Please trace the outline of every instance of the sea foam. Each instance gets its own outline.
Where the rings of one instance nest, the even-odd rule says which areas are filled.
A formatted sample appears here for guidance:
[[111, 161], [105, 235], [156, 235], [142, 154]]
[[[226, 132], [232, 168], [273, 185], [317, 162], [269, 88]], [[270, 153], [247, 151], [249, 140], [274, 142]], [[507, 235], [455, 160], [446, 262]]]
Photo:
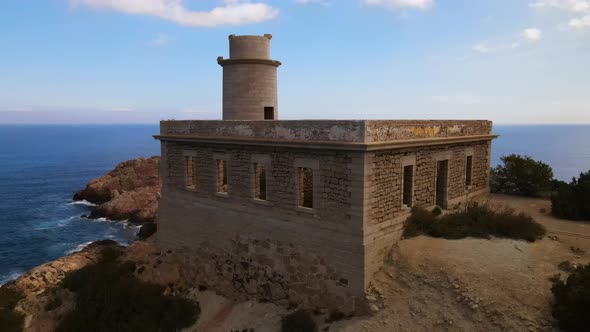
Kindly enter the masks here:
[[82, 200], [78, 201], [73, 201], [67, 204], [70, 205], [82, 205], [92, 207], [96, 207], [97, 205], [86, 200]]

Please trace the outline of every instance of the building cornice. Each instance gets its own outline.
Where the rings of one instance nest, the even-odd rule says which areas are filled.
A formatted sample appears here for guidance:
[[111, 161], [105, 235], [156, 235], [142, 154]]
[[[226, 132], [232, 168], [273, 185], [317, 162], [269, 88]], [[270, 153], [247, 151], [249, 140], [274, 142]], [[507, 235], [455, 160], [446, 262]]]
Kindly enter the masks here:
[[225, 66], [243, 64], [257, 64], [268, 65], [276, 67], [278, 67], [282, 65], [281, 61], [266, 59], [220, 59], [222, 58], [218, 59], [218, 64], [223, 67]]
[[234, 137], [210, 137], [179, 135], [154, 135], [153, 137], [161, 141], [216, 144], [258, 146], [264, 146], [294, 148], [329, 150], [362, 151], [372, 151], [434, 146], [461, 143], [466, 143], [482, 141], [489, 141], [495, 139], [500, 136], [493, 134], [479, 135], [447, 137], [416, 139], [401, 140], [385, 142], [363, 143], [328, 141], [301, 141], [289, 140]]

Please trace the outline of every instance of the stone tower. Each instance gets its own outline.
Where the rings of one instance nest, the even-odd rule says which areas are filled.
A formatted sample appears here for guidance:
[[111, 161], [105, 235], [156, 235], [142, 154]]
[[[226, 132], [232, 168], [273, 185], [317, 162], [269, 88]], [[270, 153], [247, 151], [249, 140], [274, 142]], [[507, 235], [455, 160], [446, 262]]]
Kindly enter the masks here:
[[267, 34], [263, 36], [239, 36], [229, 35], [230, 51], [230, 59], [219, 57], [218, 64], [223, 67], [223, 120], [274, 120], [278, 119], [277, 86], [277, 69], [282, 63], [270, 58], [270, 41], [273, 35]]

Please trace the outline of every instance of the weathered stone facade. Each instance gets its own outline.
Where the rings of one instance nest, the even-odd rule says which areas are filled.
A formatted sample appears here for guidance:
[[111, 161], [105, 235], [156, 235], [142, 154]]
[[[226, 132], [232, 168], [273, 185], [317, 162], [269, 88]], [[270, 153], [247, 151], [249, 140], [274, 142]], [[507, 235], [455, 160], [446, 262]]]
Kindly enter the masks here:
[[[413, 128], [389, 129], [387, 136], [374, 130], [375, 121], [166, 121], [161, 125], [163, 186], [160, 208], [158, 237], [161, 245], [238, 265], [244, 262], [268, 272], [257, 284], [276, 284], [278, 279], [285, 301], [324, 307], [347, 304], [345, 310], [357, 307], [374, 273], [382, 264], [388, 251], [399, 238], [402, 224], [410, 209], [403, 205], [402, 172], [405, 166], [413, 165], [412, 184], [412, 205], [426, 207], [435, 206], [436, 166], [439, 160], [448, 160], [448, 182], [445, 205], [451, 205], [465, 199], [467, 195], [484, 192], [488, 189], [491, 140], [490, 122], [468, 121], [460, 123], [462, 129], [450, 136], [448, 128], [456, 128], [456, 122], [412, 122]], [[312, 186], [313, 202], [308, 207], [302, 201], [301, 170], [309, 170], [305, 186]], [[265, 199], [259, 199], [256, 165], [265, 165]], [[226, 193], [219, 190], [219, 160], [226, 162], [227, 180]], [[472, 185], [468, 188], [466, 184], [466, 157], [473, 156]], [[270, 123], [274, 124], [273, 139], [264, 138]], [[186, 174], [194, 174], [193, 186], [187, 187]], [[356, 137], [342, 128], [355, 128], [360, 134]], [[303, 137], [293, 126], [293, 122], [308, 133]], [[268, 250], [263, 254], [256, 248], [260, 244]], [[186, 156], [193, 156], [191, 165], [186, 163]], [[236, 285], [235, 292], [247, 291]], [[289, 250], [289, 260], [285, 259], [285, 249]], [[384, 137], [404, 138], [386, 141]], [[186, 166], [195, 168], [187, 173]], [[278, 131], [283, 137], [276, 138]]]
[[[488, 190], [492, 126], [490, 121], [425, 121], [403, 120], [382, 121], [368, 120], [266, 121], [262, 119], [276, 119], [276, 69], [281, 63], [270, 59], [270, 36], [232, 36], [230, 40], [230, 59], [217, 59], [224, 68], [224, 121], [162, 121], [160, 130], [162, 190], [158, 220], [158, 242], [162, 247], [186, 253], [186, 268], [195, 271], [195, 284], [206, 285], [225, 295], [235, 297], [252, 296], [289, 305], [302, 305], [350, 313], [364, 308], [364, 294], [375, 273], [382, 265], [389, 249], [399, 240], [402, 223], [412, 207], [449, 206]], [[472, 167], [468, 171], [468, 156]]]

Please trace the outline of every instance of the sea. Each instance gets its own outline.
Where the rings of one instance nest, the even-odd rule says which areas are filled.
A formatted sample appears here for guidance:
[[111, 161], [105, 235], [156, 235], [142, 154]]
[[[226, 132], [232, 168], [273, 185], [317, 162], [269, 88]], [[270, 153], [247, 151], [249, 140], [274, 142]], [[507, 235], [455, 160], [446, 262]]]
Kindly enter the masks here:
[[[159, 132], [157, 125], [0, 125], [0, 285], [15, 278], [32, 268], [55, 259], [66, 254], [80, 250], [92, 241], [103, 239], [111, 239], [126, 245], [135, 239], [138, 228], [124, 221], [90, 220], [79, 218], [83, 214], [88, 214], [92, 206], [86, 202], [72, 202], [72, 196], [91, 180], [110, 171], [120, 162], [139, 157], [148, 157], [160, 154], [159, 143], [151, 137]], [[497, 125], [493, 130], [501, 136], [494, 141], [492, 159], [495, 166], [503, 155], [514, 153], [531, 156], [552, 165], [556, 178], [568, 181], [581, 172], [590, 170], [590, 125]]]

